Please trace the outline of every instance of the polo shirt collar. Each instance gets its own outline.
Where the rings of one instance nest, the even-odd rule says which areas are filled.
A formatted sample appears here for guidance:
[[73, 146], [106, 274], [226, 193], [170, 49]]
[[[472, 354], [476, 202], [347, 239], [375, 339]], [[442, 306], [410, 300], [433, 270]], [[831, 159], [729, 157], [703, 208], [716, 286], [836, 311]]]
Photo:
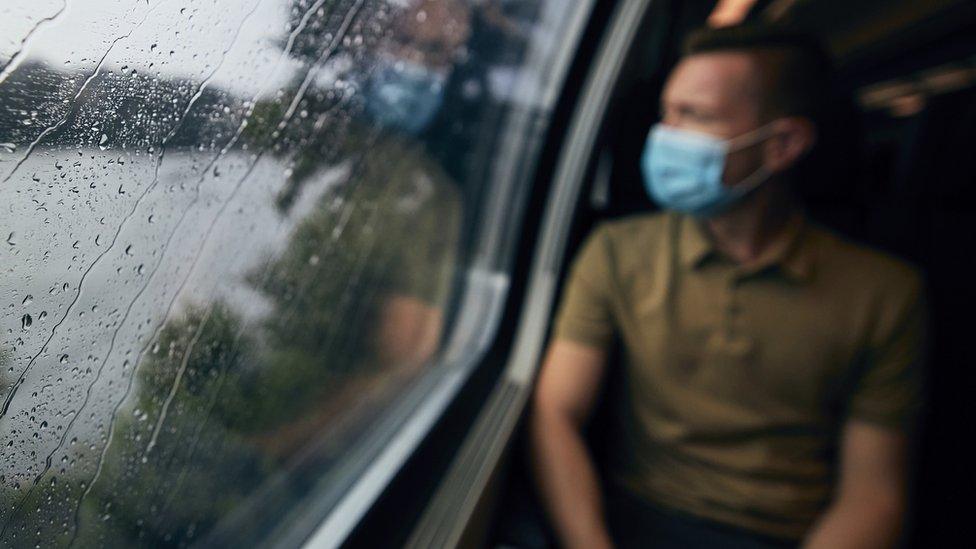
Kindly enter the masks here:
[[[774, 265], [787, 277], [798, 282], [808, 281], [813, 276], [814, 259], [806, 215], [799, 211], [789, 222], [778, 240], [772, 246], [765, 256], [747, 271], [754, 273]], [[681, 215], [679, 219], [680, 227], [678, 247], [680, 261], [685, 268], [697, 269], [710, 259], [718, 256], [718, 251], [705, 229], [699, 221], [688, 215]]]
[[671, 214], [678, 216], [678, 222], [680, 226], [678, 243], [680, 260], [684, 267], [694, 269], [702, 265], [708, 258], [717, 254], [714, 244], [704, 228], [693, 216], [678, 214]]

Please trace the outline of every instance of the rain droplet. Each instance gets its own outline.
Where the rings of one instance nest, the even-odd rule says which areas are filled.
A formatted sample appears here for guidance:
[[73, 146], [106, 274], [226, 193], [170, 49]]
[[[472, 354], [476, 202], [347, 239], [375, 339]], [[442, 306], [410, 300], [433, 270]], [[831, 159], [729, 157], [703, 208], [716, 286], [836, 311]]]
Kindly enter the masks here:
[[46, 311], [42, 311], [39, 315], [38, 320], [41, 321], [45, 320], [47, 316], [47, 312]]
[[59, 361], [61, 364], [65, 364], [68, 362], [68, 358], [69, 358], [67, 354], [62, 354], [59, 360]]
[[33, 300], [33, 296], [29, 294], [23, 299], [22, 305], [29, 305]]
[[6, 241], [10, 246], [14, 246], [16, 245], [14, 241], [15, 234], [14, 232], [10, 232], [6, 240]]
[[10, 153], [12, 153], [16, 151], [16, 145], [12, 143], [6, 142], [4, 143], [0, 143], [0, 148], [2, 148], [5, 152]]
[[124, 251], [125, 254], [130, 256], [134, 254], [132, 254], [133, 244], [132, 246], [131, 244], [127, 246]]
[[22, 317], [22, 330], [28, 330], [32, 326], [33, 320], [30, 314], [24, 314]]
[[103, 151], [107, 149], [106, 143], [108, 142], [108, 136], [104, 133], [103, 133], [99, 141], [99, 148]]

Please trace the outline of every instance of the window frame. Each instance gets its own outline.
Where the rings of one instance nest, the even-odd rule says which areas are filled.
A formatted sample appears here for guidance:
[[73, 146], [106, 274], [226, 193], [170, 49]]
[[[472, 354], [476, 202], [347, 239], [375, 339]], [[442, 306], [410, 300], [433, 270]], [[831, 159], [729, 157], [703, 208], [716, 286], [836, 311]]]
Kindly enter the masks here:
[[565, 82], [544, 143], [544, 152], [534, 169], [532, 195], [526, 211], [541, 211], [545, 214], [523, 219], [511, 289], [506, 299], [501, 325], [488, 351], [428, 433], [348, 536], [331, 539], [322, 528], [306, 542], [305, 547], [366, 547], [382, 545], [451, 546], [468, 536], [476, 506], [481, 503], [488, 480], [499, 470], [526, 402], [538, 365], [574, 221], [595, 154], [609, 104], [652, 0], [626, 0], [596, 3]]
[[[499, 155], [508, 164], [495, 169], [517, 181], [530, 181], [531, 188], [514, 213], [504, 200], [499, 198], [481, 222], [489, 224], [487, 234], [478, 235], [480, 245], [473, 259], [473, 276], [463, 284], [461, 303], [482, 308], [480, 314], [464, 315], [479, 321], [450, 335], [451, 340], [476, 343], [453, 350], [460, 355], [467, 354], [471, 363], [465, 366], [454, 363], [433, 385], [415, 394], [424, 402], [411, 401], [404, 409], [414, 408], [398, 432], [305, 541], [303, 547], [313, 548], [400, 545], [405, 541], [461, 445], [464, 435], [490, 404], [492, 394], [504, 385], [502, 379], [518, 334], [524, 330], [530, 271], [537, 262], [539, 251], [535, 237], [542, 232], [543, 218], [520, 214], [546, 209], [559, 180], [551, 175], [558, 160], [571, 156], [563, 146], [570, 134], [566, 132], [578, 104], [584, 78], [590, 73], [591, 63], [604, 38], [615, 3], [588, 0], [585, 6], [578, 9], [574, 28], [566, 29], [564, 36], [576, 35], [575, 46], [562, 48], [564, 68], [551, 92], [554, 105], [548, 126], [536, 147], [541, 151], [537, 158], [522, 151]], [[511, 261], [509, 289], [491, 274]], [[528, 113], [517, 113], [522, 130], [528, 130], [534, 121]], [[484, 298], [485, 292], [494, 292], [495, 300]], [[516, 217], [518, 223], [505, 222], [505, 217]], [[571, 208], [576, 202], [571, 197], [568, 202]]]

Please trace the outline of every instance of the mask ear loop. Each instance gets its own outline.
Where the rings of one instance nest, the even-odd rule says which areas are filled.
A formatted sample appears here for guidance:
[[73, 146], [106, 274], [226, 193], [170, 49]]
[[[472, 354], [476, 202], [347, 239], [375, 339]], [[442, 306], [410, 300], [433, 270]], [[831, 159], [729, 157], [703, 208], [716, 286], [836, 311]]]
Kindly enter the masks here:
[[736, 185], [730, 189], [735, 192], [740, 196], [745, 196], [766, 182], [772, 174], [764, 165], [736, 184]]
[[[772, 128], [772, 121], [767, 124], [726, 141], [727, 149], [727, 154], [759, 143], [769, 138], [773, 135]], [[741, 180], [733, 186], [730, 190], [734, 192], [740, 197], [747, 195], [765, 182], [772, 174], [770, 170], [763, 164], [755, 171]], [[732, 144], [738, 141], [747, 141], [744, 143]]]
[[729, 139], [725, 141], [727, 148], [727, 152], [731, 153], [759, 143], [767, 139], [773, 135], [772, 126], [775, 121], [770, 121], [764, 125]]

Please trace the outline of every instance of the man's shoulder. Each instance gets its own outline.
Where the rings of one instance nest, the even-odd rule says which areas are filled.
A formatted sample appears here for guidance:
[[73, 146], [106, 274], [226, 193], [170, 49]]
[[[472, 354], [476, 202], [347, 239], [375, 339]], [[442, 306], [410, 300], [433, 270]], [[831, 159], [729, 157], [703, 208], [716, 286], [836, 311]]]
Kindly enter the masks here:
[[616, 249], [624, 250], [629, 249], [633, 246], [638, 246], [646, 244], [648, 240], [654, 240], [666, 231], [674, 215], [664, 211], [628, 215], [624, 217], [603, 221], [597, 225], [593, 232], [594, 238], [600, 239]]
[[675, 215], [669, 212], [652, 212], [632, 215], [600, 222], [591, 232], [588, 246], [596, 255], [590, 254], [591, 259], [609, 262], [608, 268], [619, 277], [626, 278], [639, 271], [646, 270], [647, 264], [667, 251], [668, 235]]
[[826, 270], [853, 283], [859, 282], [866, 288], [889, 295], [893, 293], [906, 294], [914, 294], [921, 290], [923, 284], [920, 270], [909, 262], [883, 250], [853, 239], [821, 225], [812, 224], [821, 263]]

